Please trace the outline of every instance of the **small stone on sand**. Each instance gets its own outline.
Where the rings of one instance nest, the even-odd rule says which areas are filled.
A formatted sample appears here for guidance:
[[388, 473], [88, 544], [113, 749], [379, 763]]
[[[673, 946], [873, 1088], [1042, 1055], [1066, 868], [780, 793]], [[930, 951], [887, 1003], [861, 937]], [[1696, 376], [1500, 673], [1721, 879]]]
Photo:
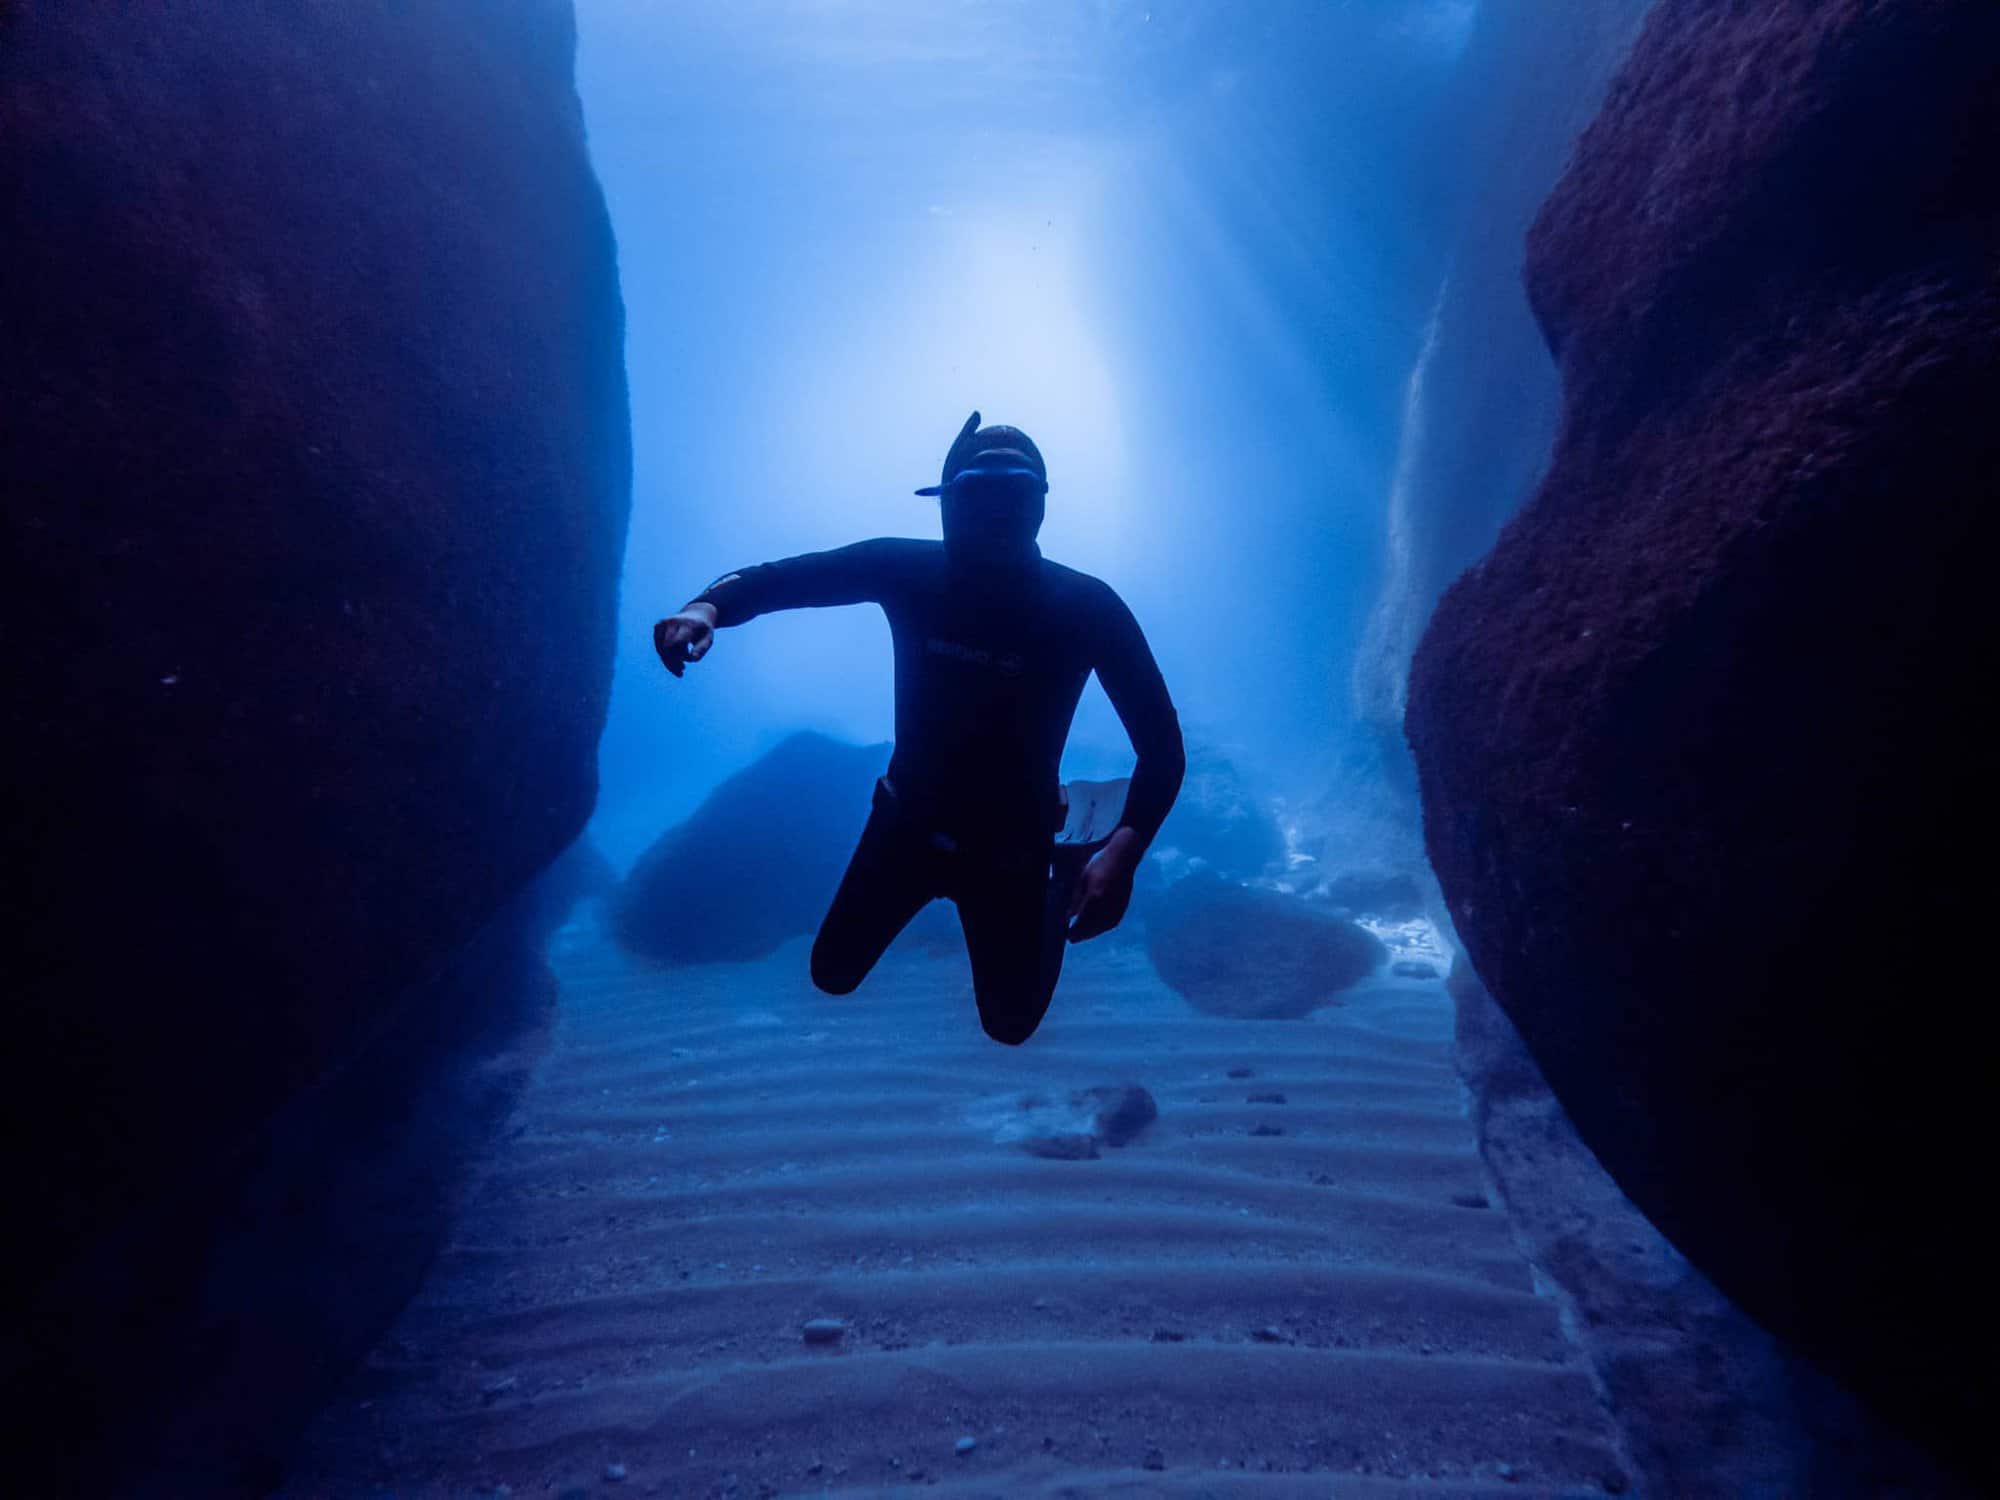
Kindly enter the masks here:
[[822, 1344], [837, 1342], [845, 1333], [845, 1325], [841, 1320], [833, 1318], [816, 1318], [805, 1323], [801, 1331], [805, 1343]]
[[976, 1438], [968, 1435], [960, 1437], [955, 1444], [955, 1451], [960, 1457], [969, 1454], [977, 1447]]

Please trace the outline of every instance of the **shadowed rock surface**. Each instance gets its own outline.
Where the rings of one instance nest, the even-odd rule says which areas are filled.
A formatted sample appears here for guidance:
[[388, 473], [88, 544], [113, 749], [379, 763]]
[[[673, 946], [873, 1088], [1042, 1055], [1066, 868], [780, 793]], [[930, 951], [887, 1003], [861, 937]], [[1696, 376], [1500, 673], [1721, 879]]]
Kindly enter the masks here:
[[1995, 680], [1989, 593], [2000, 438], [1989, 416], [2000, 363], [2000, 11], [1985, 3], [1724, 5], [1662, 0], [1531, 237], [1528, 286], [1565, 378], [1563, 433], [1538, 496], [1441, 603], [1413, 667], [1407, 729], [1420, 766], [1429, 852], [1470, 955], [1589, 1145], [1635, 1202], [1722, 1290], [1926, 1441], [1990, 1477], [1974, 1361], [1993, 1347], [1984, 1250], [1970, 1218], [1993, 1142], [1987, 1056], [1953, 1041], [1954, 999], [1926, 990], [1924, 1020], [1904, 1003], [1920, 982], [1898, 946], [1874, 941], [1885, 872], [1920, 872], [1939, 894], [1926, 919], [1952, 931], [1984, 918], [1994, 806], [1974, 685]]
[[1301, 1017], [1332, 1001], [1336, 993], [1370, 975], [1387, 957], [1386, 947], [1365, 929], [1290, 895], [1228, 882], [1205, 872], [1196, 872], [1155, 897], [1146, 915], [1147, 951], [1161, 979], [1204, 1013], [1242, 1018], [1280, 1019]]
[[716, 788], [688, 820], [663, 834], [640, 858], [613, 899], [613, 932], [627, 948], [647, 956], [678, 963], [742, 961], [767, 955], [789, 938], [817, 931], [869, 814], [874, 782], [888, 768], [890, 745], [854, 746], [813, 732], [792, 735]]
[[1646, 1221], [1585, 1147], [1510, 1022], [1461, 959], [1447, 983], [1456, 1005], [1456, 1052], [1469, 1092], [1481, 1149], [1519, 1243], [1566, 1308], [1566, 1322], [1593, 1367], [1644, 1493], [1666, 1496], [1810, 1496], [1817, 1500], [1942, 1500], [1975, 1494], [1890, 1431], [1878, 1416], [1737, 1309]]
[[[501, 1049], [537, 1014], [527, 916], [500, 914], [579, 832], [595, 796], [594, 745], [605, 712], [629, 477], [619, 295], [609, 223], [584, 151], [568, 6], [537, 0], [399, 8], [250, 7], [201, 0], [168, 8], [32, 4], [0, 10], [0, 193], [19, 232], [0, 236], [0, 487], [6, 494], [11, 853], [30, 877], [13, 905], [9, 1020], [1, 1075], [11, 1222], [4, 1401], [23, 1441], [8, 1478], [22, 1493], [147, 1493], [132, 1467], [176, 1495], [252, 1483], [302, 1398], [411, 1286], [456, 1158], [413, 1152], [397, 1121], [435, 1141], [470, 1142], [497, 1095], [447, 1082], [465, 1057]], [[271, 1217], [348, 1233], [337, 1298], [321, 1261], [272, 1268], [254, 1250]], [[406, 1203], [335, 1213], [359, 1181]], [[353, 1152], [334, 1172], [317, 1153], [341, 1139]], [[374, 1228], [398, 1245], [372, 1256]]]

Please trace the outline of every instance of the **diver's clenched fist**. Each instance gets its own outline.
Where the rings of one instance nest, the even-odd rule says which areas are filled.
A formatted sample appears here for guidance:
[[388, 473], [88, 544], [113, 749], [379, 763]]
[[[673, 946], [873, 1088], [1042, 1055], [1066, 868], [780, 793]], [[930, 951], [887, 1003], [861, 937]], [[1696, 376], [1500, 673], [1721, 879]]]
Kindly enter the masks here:
[[686, 666], [704, 657], [713, 643], [716, 614], [714, 607], [704, 602], [695, 602], [680, 612], [657, 622], [654, 628], [654, 645], [663, 665], [676, 677], [682, 676]]

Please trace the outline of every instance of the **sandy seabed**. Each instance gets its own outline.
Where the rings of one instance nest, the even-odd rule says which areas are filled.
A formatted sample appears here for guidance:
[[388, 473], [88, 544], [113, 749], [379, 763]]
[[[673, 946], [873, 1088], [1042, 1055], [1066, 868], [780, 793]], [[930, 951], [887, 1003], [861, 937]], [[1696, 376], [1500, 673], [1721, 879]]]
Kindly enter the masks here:
[[[810, 987], [803, 940], [756, 964], [658, 969], [617, 949], [588, 908], [553, 945], [563, 998], [555, 1042], [420, 1295], [307, 1435], [282, 1496], [800, 1495], [1365, 1497], [1599, 1495], [1626, 1487], [1610, 1419], [1490, 1193], [1451, 1053], [1451, 1005], [1438, 981], [1378, 980], [1303, 1021], [1239, 1021], [1203, 1016], [1162, 985], [1137, 946], [1076, 947], [1047, 1021], [1022, 1048], [996, 1045], [978, 1029], [965, 959], [899, 943], [857, 994], [833, 999]], [[1017, 1140], [1021, 1098], [1129, 1082], [1152, 1092], [1160, 1115], [1129, 1144], [1089, 1160], [1037, 1157]], [[844, 1325], [833, 1342], [808, 1342], [803, 1325], [826, 1318]]]

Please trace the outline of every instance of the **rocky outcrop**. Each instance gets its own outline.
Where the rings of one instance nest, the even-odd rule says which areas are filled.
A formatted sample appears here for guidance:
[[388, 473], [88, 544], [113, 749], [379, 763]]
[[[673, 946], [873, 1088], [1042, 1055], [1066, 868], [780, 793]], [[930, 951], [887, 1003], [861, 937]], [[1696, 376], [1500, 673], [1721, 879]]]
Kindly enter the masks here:
[[1644, 1494], [1666, 1496], [1811, 1496], [1815, 1500], [1879, 1500], [1885, 1496], [1922, 1496], [1929, 1500], [1971, 1500], [1973, 1492], [1892, 1432], [1853, 1396], [1755, 1324], [1685, 1260], [1634, 1207], [1583, 1144], [1507, 1018], [1461, 960], [1447, 982], [1456, 1006], [1456, 1053], [1478, 1131], [1481, 1154], [1498, 1188], [1515, 1237], [1565, 1311], [1565, 1323], [1591, 1365]]
[[[520, 892], [578, 833], [595, 798], [594, 746], [606, 706], [629, 472], [619, 296], [608, 219], [584, 150], [568, 6], [549, 1], [261, 8], [196, 0], [170, 7], [10, 6], [0, 13], [0, 328], [0, 489], [6, 493], [9, 833], [17, 882], [2, 1097], [11, 1223], [6, 1408], [33, 1444], [9, 1478], [22, 1492], [175, 1493], [254, 1486], [309, 1383], [397, 1294], [367, 1253], [371, 1215], [328, 1217], [338, 1193], [313, 1152], [345, 1134], [354, 1152], [441, 1087], [449, 1059], [502, 1047], [536, 1011], [533, 978], [461, 982], [497, 952], [528, 959]], [[338, 1315], [315, 1265], [284, 1271], [239, 1253], [264, 1214], [346, 1226]], [[429, 1204], [443, 1156], [382, 1167]], [[219, 1374], [250, 1346], [289, 1351], [252, 1381]], [[461, 1097], [442, 1111], [469, 1120], [489, 1108]]]
[[1204, 871], [1177, 882], [1154, 899], [1146, 914], [1146, 947], [1160, 979], [1205, 1013], [1251, 1019], [1292, 1019], [1333, 1002], [1338, 992], [1368, 976], [1387, 959], [1387, 950], [1375, 936], [1356, 924], [1291, 895], [1226, 881]]
[[674, 963], [744, 961], [768, 954], [784, 941], [817, 931], [868, 818], [874, 783], [889, 765], [890, 745], [854, 746], [814, 733], [795, 734], [717, 787], [688, 820], [663, 834], [640, 858], [612, 900], [612, 928], [619, 940], [634, 952]]
[[1996, 829], [1975, 685], [1993, 681], [1994, 630], [1987, 611], [2000, 440], [1989, 414], [2000, 355], [2000, 11], [1979, 1], [1723, 4], [1662, 0], [1531, 236], [1528, 288], [1565, 380], [1564, 424], [1548, 477], [1531, 504], [1441, 602], [1412, 670], [1407, 730], [1420, 767], [1428, 849], [1469, 953], [1588, 1144], [1634, 1201], [1725, 1293], [1939, 1451], [1990, 1473], [1976, 1381], [1953, 1350], [1981, 1358], [1992, 1340], [1975, 1192], [1993, 1143], [1984, 1051], [1953, 1040], [1961, 1007], [1877, 936], [1882, 882], [1919, 873], [1937, 896], [1928, 923], [1970, 931], [1987, 906], [1981, 859]]

